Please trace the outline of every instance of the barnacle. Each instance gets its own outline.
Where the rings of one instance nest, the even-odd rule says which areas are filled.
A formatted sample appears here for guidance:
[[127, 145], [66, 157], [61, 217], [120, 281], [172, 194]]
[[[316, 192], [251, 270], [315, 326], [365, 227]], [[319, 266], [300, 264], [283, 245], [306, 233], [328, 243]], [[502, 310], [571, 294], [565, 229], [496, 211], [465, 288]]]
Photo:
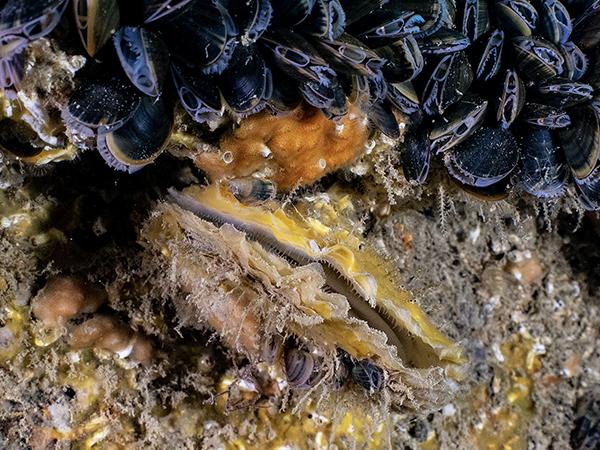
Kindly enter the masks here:
[[[440, 392], [428, 392], [426, 387], [431, 377], [441, 377], [448, 393], [450, 378], [461, 378], [461, 365], [464, 361], [461, 349], [438, 330], [395, 280], [396, 272], [357, 237], [345, 229], [324, 223], [315, 218], [306, 219], [293, 211], [241, 204], [226, 190], [218, 186], [204, 188], [190, 188], [183, 193], [171, 192], [174, 200], [183, 208], [170, 204], [160, 205], [142, 234], [142, 243], [164, 255], [173, 267], [177, 283], [188, 297], [179, 307], [186, 324], [193, 317], [206, 316], [209, 323], [214, 323], [213, 315], [221, 313], [217, 329], [229, 341], [236, 336], [235, 345], [254, 359], [258, 358], [254, 343], [270, 338], [265, 330], [284, 326], [287, 331], [311, 340], [330, 356], [340, 347], [357, 360], [370, 359], [389, 371], [392, 387], [397, 381], [405, 389], [418, 391], [416, 402], [433, 401]], [[261, 288], [250, 296], [243, 302], [245, 314], [233, 313], [229, 303], [237, 288], [229, 277], [241, 272], [261, 281]], [[198, 252], [224, 259], [222, 273], [211, 273], [194, 258]], [[220, 295], [209, 299], [202, 292], [212, 283]], [[289, 318], [284, 325], [271, 322], [281, 315]], [[261, 316], [267, 307], [269, 312], [268, 317]], [[248, 338], [259, 329], [261, 334]], [[231, 276], [224, 269], [231, 266]], [[253, 326], [258, 320], [260, 327]]]
[[278, 117], [265, 112], [254, 115], [242, 121], [239, 127], [222, 138], [218, 152], [200, 152], [195, 157], [196, 164], [207, 173], [211, 180], [218, 181], [255, 176], [272, 180], [279, 189], [286, 190], [302, 185], [309, 184], [351, 162], [364, 152], [368, 134], [367, 121], [365, 115], [357, 108], [351, 105], [349, 114], [337, 122], [329, 120], [315, 108], [309, 107], [298, 108], [287, 115]]

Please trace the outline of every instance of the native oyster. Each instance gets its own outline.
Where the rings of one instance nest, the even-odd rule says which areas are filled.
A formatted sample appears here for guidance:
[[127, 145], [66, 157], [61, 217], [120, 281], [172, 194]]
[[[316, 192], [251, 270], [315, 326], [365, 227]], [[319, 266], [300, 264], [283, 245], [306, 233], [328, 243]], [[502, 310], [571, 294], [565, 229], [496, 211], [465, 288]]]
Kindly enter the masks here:
[[[264, 343], [270, 343], [273, 334], [293, 335], [297, 340], [310, 342], [326, 362], [322, 365], [333, 367], [336, 355], [341, 349], [356, 361], [368, 360], [385, 370], [387, 387], [403, 395], [397, 399], [414, 407], [439, 403], [453, 392], [456, 379], [461, 377], [464, 360], [461, 349], [436, 328], [398, 282], [395, 269], [350, 231], [336, 225], [335, 211], [329, 210], [328, 219], [303, 217], [298, 208], [284, 208], [269, 204], [253, 206], [241, 204], [225, 187], [212, 185], [206, 188], [192, 187], [182, 192], [171, 190], [171, 201], [158, 204], [141, 235], [142, 244], [163, 256], [170, 266], [172, 283], [184, 294], [174, 297], [183, 324], [199, 326], [208, 324], [220, 334], [224, 342], [256, 361], [262, 358]], [[335, 373], [328, 373], [324, 378], [334, 381]]]

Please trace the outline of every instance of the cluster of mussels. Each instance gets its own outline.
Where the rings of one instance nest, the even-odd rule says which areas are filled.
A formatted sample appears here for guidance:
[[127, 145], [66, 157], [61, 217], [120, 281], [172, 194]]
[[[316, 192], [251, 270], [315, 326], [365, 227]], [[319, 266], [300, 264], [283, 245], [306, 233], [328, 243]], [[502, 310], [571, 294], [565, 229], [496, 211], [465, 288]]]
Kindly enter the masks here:
[[[112, 166], [129, 171], [152, 161], [160, 153], [170, 134], [176, 100], [199, 123], [213, 122], [228, 110], [243, 116], [268, 108], [274, 113], [290, 110], [305, 101], [333, 119], [347, 114], [349, 101], [364, 109], [374, 126], [393, 139], [399, 136], [398, 116], [410, 116], [411, 129], [402, 155], [405, 175], [410, 181], [425, 182], [432, 155], [440, 153], [450, 175], [466, 188], [489, 196], [502, 195], [510, 185], [519, 185], [529, 193], [542, 198], [561, 196], [571, 175], [583, 208], [600, 210], [600, 103], [594, 100], [594, 90], [600, 88], [600, 1], [594, 0], [372, 0], [73, 0], [68, 20], [73, 20], [87, 54], [93, 57], [77, 75], [77, 84], [65, 113], [66, 122], [96, 138], [98, 149]], [[69, 0], [7, 0], [0, 13], [0, 83], [6, 88], [18, 84], [22, 75], [25, 44], [50, 33], [59, 23]]]
[[[264, 358], [267, 363], [274, 364], [279, 358], [283, 364], [287, 381], [292, 388], [301, 390], [311, 388], [317, 385], [325, 375], [318, 358], [313, 353], [290, 342], [283, 342], [282, 339], [274, 338], [264, 351]], [[384, 371], [369, 359], [356, 360], [342, 350], [338, 350], [335, 363], [335, 372], [331, 380], [334, 389], [339, 389], [346, 384], [350, 378], [356, 383], [371, 394], [378, 392], [383, 388], [385, 379]]]

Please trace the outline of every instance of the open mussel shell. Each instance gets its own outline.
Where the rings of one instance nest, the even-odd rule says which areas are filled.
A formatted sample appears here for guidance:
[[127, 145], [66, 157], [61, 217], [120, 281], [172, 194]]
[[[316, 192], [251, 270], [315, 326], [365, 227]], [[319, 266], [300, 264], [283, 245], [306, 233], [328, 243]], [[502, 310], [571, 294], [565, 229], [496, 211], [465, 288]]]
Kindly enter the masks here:
[[470, 44], [469, 38], [465, 35], [455, 30], [443, 27], [434, 34], [424, 38], [419, 41], [419, 46], [423, 54], [446, 54], [458, 51], [465, 50]]
[[507, 68], [505, 75], [501, 80], [500, 89], [500, 93], [498, 97], [496, 108], [496, 119], [503, 129], [508, 129], [519, 115], [524, 105], [526, 92], [525, 86], [523, 82], [519, 77], [516, 71]]
[[567, 161], [575, 177], [580, 180], [588, 177], [596, 165], [600, 154], [600, 119], [598, 111], [591, 105], [582, 105], [568, 110], [572, 122], [570, 126], [558, 130], [558, 135]]
[[166, 46], [160, 37], [151, 32], [140, 27], [134, 27], [126, 26], [116, 32], [113, 38], [116, 51], [124, 71], [133, 84], [144, 94], [155, 97], [161, 94], [162, 89], [169, 72], [169, 54]]
[[590, 175], [582, 180], [576, 180], [576, 191], [581, 204], [587, 211], [600, 211], [600, 166], [595, 168]]
[[329, 40], [333, 40], [339, 38], [345, 30], [346, 23], [345, 18], [345, 14], [342, 6], [338, 0], [317, 0], [310, 14], [302, 23], [302, 31], [308, 33], [322, 39]]
[[117, 0], [74, 0], [74, 9], [77, 28], [82, 42], [88, 54], [93, 57], [98, 51], [102, 49], [119, 27], [120, 21], [120, 10]]
[[217, 83], [213, 76], [189, 73], [183, 68], [176, 64], [172, 64], [172, 74], [175, 87], [179, 98], [182, 105], [186, 111], [196, 122], [203, 123], [209, 122], [222, 116], [223, 108], [220, 92], [217, 86]]
[[554, 107], [538, 103], [526, 103], [521, 113], [521, 117], [528, 124], [550, 129], [557, 129], [566, 127], [571, 124], [571, 118], [564, 110]]
[[421, 184], [425, 182], [429, 172], [431, 156], [430, 146], [431, 145], [427, 131], [424, 127], [419, 127], [408, 132], [405, 136], [403, 146], [401, 152], [402, 167], [405, 178], [410, 182]]
[[301, 35], [290, 30], [283, 34], [281, 33], [274, 35], [267, 33], [261, 40], [262, 47], [267, 49], [266, 56], [270, 56], [269, 62], [286, 74], [299, 81], [313, 81], [319, 83], [325, 81], [329, 82], [333, 78], [335, 78], [335, 72], [330, 68], [328, 63], [322, 58], [314, 47]]
[[146, 96], [142, 98], [131, 117], [118, 128], [101, 128], [98, 133], [98, 149], [107, 163], [115, 169], [132, 172], [153, 161], [162, 151], [170, 135], [173, 124], [173, 104], [166, 98], [166, 94], [157, 98]]
[[430, 36], [437, 32], [443, 25], [448, 25], [447, 20], [449, 16], [449, 5], [447, 0], [429, 0], [425, 1], [421, 0], [403, 0], [402, 2], [398, 2], [405, 11], [412, 11], [420, 16], [424, 19], [424, 23], [420, 26], [420, 31], [414, 34], [417, 39], [419, 39]]
[[272, 18], [273, 11], [270, 0], [228, 0], [226, 3], [228, 10], [237, 24], [240, 31], [242, 42], [247, 45], [256, 42], [268, 28]]
[[538, 18], [538, 13], [534, 6], [527, 0], [498, 0], [495, 4], [498, 23], [503, 30], [510, 36], [524, 36], [528, 37], [532, 35], [537, 26]]
[[356, 73], [366, 76], [374, 76], [383, 67], [385, 60], [372, 50], [350, 35], [345, 34], [333, 41], [318, 41], [318, 49], [322, 51], [322, 54], [328, 56], [331, 63], [335, 70], [351, 73]]
[[218, 2], [204, 2], [200, 0], [195, 0], [185, 7], [183, 13], [166, 16], [160, 23], [160, 32], [172, 53], [172, 57], [182, 64], [190, 68], [198, 69], [207, 74], [215, 74], [220, 73], [227, 67], [237, 43], [236, 38], [238, 31], [231, 17], [225, 8]]
[[468, 90], [473, 80], [473, 72], [468, 60], [464, 52], [457, 52], [443, 56], [433, 71], [427, 83], [423, 92], [423, 108], [426, 113], [430, 115], [443, 114], [447, 108], [458, 101]]
[[429, 136], [431, 140], [431, 150], [434, 154], [446, 151], [470, 137], [483, 123], [488, 105], [488, 101], [471, 97], [463, 99], [451, 108], [444, 117], [435, 120]]
[[66, 112], [76, 122], [90, 128], [107, 127], [118, 127], [131, 116], [139, 104], [141, 98], [139, 93], [124, 76], [101, 74], [93, 77], [92, 73], [96, 67], [93, 63], [79, 71], [76, 77], [76, 88], [70, 97]]
[[386, 60], [382, 68], [383, 75], [391, 82], [400, 82], [413, 80], [416, 76], [420, 74], [424, 66], [424, 59], [422, 53], [418, 44], [411, 34], [405, 38], [401, 39], [390, 45], [377, 50], [377, 54]]
[[488, 81], [498, 74], [501, 66], [502, 58], [502, 52], [504, 45], [504, 32], [501, 30], [494, 30], [485, 41], [485, 46], [477, 63], [475, 73], [476, 79], [483, 81]]
[[572, 42], [566, 42], [560, 46], [560, 50], [565, 62], [565, 67], [564, 76], [573, 81], [578, 81], [585, 75], [588, 69], [588, 57]]
[[5, 58], [20, 52], [29, 42], [40, 38], [48, 34], [58, 25], [67, 4], [69, 0], [8, 0], [3, 2], [0, 12], [0, 57]]
[[378, 392], [383, 388], [385, 380], [385, 376], [382, 369], [371, 361], [367, 360], [355, 361], [351, 370], [351, 375], [354, 381], [370, 393], [372, 394]]
[[544, 81], [562, 74], [564, 69], [564, 60], [558, 48], [548, 41], [542, 38], [538, 37], [529, 38], [525, 37], [517, 37], [513, 39], [513, 46], [518, 67], [520, 71], [529, 79], [533, 81]]
[[569, 80], [556, 79], [541, 84], [537, 86], [538, 101], [553, 106], [561, 108], [567, 108], [582, 103], [586, 102], [592, 99], [593, 89], [590, 85], [578, 82], [573, 82]]
[[540, 3], [540, 11], [541, 15], [540, 19], [540, 23], [546, 37], [555, 44], [564, 43], [569, 39], [573, 28], [571, 18], [567, 9], [559, 0], [545, 0]]
[[511, 132], [500, 128], [494, 128], [483, 126], [464, 142], [456, 146], [451, 150], [445, 153], [444, 161], [450, 174], [462, 183], [476, 187], [488, 187], [506, 178], [517, 166], [521, 152], [520, 147]]
[[234, 57], [232, 62], [222, 76], [219, 84], [221, 93], [227, 103], [235, 112], [242, 113], [256, 112], [261, 106], [265, 106], [265, 100], [270, 98], [272, 91], [272, 82], [270, 69], [266, 65], [262, 57], [253, 47], [238, 46], [234, 53]]
[[396, 3], [373, 11], [348, 27], [348, 31], [373, 48], [381, 47], [392, 44], [399, 39], [416, 32], [418, 32], [425, 21], [422, 16], [412, 11], [401, 6]]
[[545, 128], [527, 128], [523, 134], [522, 147], [523, 151], [519, 175], [519, 181], [524, 190], [537, 197], [544, 198], [550, 198], [560, 196], [564, 191], [569, 172], [566, 162], [562, 159], [562, 155], [554, 144], [551, 132]]
[[471, 42], [475, 42], [481, 36], [489, 30], [490, 24], [488, 0], [464, 0], [459, 21], [457, 24], [459, 30], [469, 38]]

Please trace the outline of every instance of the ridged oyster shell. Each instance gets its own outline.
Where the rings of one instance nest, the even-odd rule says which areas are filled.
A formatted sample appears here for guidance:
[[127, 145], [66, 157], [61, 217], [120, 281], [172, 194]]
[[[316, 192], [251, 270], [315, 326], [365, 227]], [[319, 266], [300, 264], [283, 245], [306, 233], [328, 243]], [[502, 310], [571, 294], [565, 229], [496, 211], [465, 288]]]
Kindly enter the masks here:
[[[190, 187], [183, 194], [172, 191], [173, 199], [186, 209], [172, 203], [161, 203], [156, 208], [141, 234], [141, 244], [165, 256], [175, 286], [186, 295], [174, 297], [180, 318], [185, 325], [208, 325], [217, 330], [225, 342], [255, 361], [260, 358], [260, 344], [276, 333], [291, 334], [311, 342], [332, 359], [339, 347], [357, 359], [370, 359], [387, 371], [387, 386], [400, 393], [412, 406], [443, 402], [453, 391], [456, 379], [461, 377], [464, 360], [461, 349], [438, 330], [393, 278], [395, 271], [362, 241], [347, 230], [329, 226], [313, 218], [304, 218], [292, 209], [242, 205], [224, 188], [212, 186], [207, 188]], [[381, 320], [387, 323], [390, 329], [382, 331]]]

